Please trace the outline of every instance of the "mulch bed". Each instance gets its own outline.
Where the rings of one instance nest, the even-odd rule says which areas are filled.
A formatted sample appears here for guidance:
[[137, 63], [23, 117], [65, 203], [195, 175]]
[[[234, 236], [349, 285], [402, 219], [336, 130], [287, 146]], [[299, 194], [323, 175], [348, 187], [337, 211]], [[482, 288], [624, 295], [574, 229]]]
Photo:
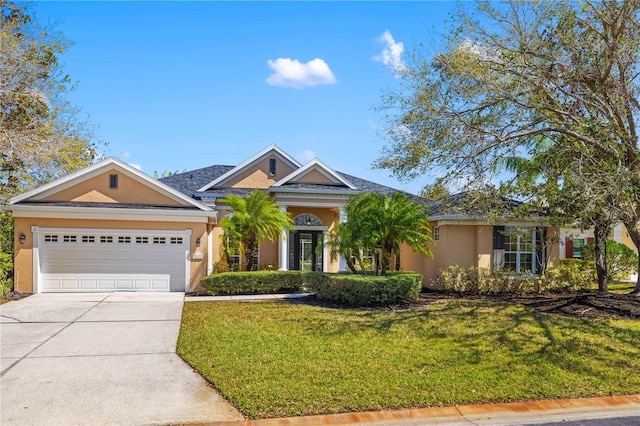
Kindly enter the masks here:
[[587, 293], [569, 294], [496, 295], [478, 295], [431, 292], [421, 294], [420, 299], [411, 303], [393, 306], [389, 309], [398, 310], [406, 310], [419, 309], [427, 305], [443, 299], [453, 299], [482, 300], [500, 303], [521, 304], [529, 307], [539, 312], [560, 314], [574, 317], [593, 318], [607, 318], [640, 319], [640, 295]]

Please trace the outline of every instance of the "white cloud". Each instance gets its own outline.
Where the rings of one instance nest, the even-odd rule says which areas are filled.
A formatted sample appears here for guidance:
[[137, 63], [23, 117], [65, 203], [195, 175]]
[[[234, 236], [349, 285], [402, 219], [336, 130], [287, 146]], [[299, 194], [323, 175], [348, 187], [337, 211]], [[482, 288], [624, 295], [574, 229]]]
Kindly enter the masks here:
[[396, 42], [390, 32], [387, 29], [377, 40], [385, 45], [380, 55], [374, 56], [373, 60], [380, 62], [389, 68], [394, 71], [396, 78], [405, 69], [405, 65], [401, 57], [405, 49], [403, 42]]
[[300, 163], [305, 164], [317, 157], [316, 156], [316, 155], [313, 151], [307, 150], [306, 149], [303, 153], [299, 154], [296, 158]]
[[270, 60], [267, 61], [268, 66], [275, 72], [265, 80], [269, 85], [280, 87], [290, 87], [298, 89], [310, 86], [334, 84], [336, 82], [336, 78], [324, 60], [317, 58], [305, 63], [300, 63], [297, 59], [283, 58], [279, 58], [274, 61]]
[[142, 167], [138, 164], [134, 163], [128, 163], [129, 165], [130, 166], [140, 171], [142, 171]]

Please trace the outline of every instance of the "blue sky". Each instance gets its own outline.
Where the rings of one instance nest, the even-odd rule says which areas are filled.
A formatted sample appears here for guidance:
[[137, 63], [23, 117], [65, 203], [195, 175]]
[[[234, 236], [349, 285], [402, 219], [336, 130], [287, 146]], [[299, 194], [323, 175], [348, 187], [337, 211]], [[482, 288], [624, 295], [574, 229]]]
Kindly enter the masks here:
[[436, 41], [456, 3], [446, 2], [38, 2], [32, 7], [40, 23], [54, 23], [73, 44], [63, 58], [64, 69], [78, 85], [68, 97], [73, 104], [82, 108], [97, 128], [96, 137], [109, 143], [106, 154], [138, 166], [146, 173], [199, 168], [214, 164], [236, 165], [271, 144], [276, 144], [303, 163], [316, 157], [334, 169], [415, 193], [427, 180], [399, 183], [385, 171], [371, 168], [385, 142], [379, 130], [384, 124], [381, 113], [374, 111], [384, 91], [399, 87], [394, 71], [420, 43]]

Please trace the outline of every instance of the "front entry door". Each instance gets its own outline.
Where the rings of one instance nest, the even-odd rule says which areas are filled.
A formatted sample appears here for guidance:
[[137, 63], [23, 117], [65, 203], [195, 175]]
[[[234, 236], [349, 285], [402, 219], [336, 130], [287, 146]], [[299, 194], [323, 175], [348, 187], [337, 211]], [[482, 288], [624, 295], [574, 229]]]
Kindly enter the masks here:
[[293, 270], [312, 271], [323, 271], [323, 254], [321, 244], [323, 233], [322, 231], [296, 231], [294, 235], [293, 248]]

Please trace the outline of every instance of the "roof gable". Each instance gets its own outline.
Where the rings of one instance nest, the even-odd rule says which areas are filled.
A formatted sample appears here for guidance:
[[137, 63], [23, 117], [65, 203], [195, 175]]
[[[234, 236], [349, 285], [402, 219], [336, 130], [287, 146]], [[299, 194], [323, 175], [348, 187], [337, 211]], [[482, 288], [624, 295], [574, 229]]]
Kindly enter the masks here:
[[[199, 193], [213, 188], [232, 187], [236, 188], [251, 187], [256, 187], [255, 182], [265, 182], [269, 181], [268, 177], [259, 165], [271, 158], [279, 160], [289, 169], [297, 170], [301, 166], [299, 163], [275, 145], [271, 145], [227, 172], [197, 190]], [[266, 184], [265, 188], [270, 186]]]
[[347, 180], [320, 161], [316, 159], [314, 159], [302, 167], [299, 168], [273, 185], [273, 187], [281, 187], [281, 185], [298, 183], [315, 184], [329, 185], [344, 186], [350, 189], [359, 189]]
[[[211, 209], [161, 182], [150, 177], [138, 170], [114, 158], [110, 158], [15, 197], [10, 200], [10, 205], [22, 202], [70, 202], [145, 205], [195, 207], [205, 211]], [[122, 190], [114, 190], [109, 188], [109, 177], [112, 173], [118, 175], [118, 187]]]

